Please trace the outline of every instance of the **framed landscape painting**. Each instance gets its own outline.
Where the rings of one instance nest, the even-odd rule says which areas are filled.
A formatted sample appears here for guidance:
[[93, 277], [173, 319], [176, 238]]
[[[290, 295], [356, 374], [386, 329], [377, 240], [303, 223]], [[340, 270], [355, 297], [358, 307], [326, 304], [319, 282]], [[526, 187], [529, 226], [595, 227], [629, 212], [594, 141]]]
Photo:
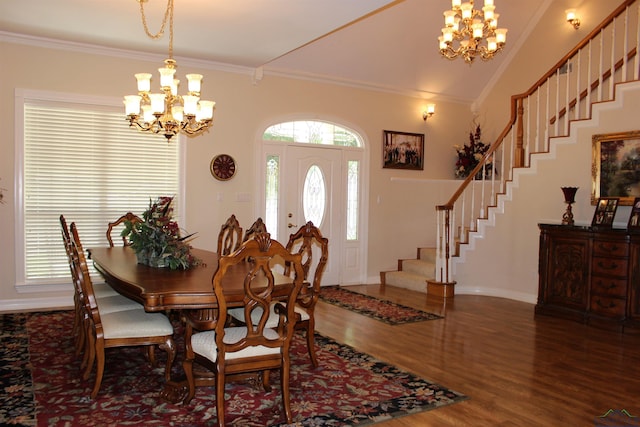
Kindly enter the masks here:
[[619, 204], [629, 206], [633, 204], [635, 198], [640, 196], [640, 131], [632, 131], [619, 133], [592, 135], [592, 187], [591, 202], [594, 206], [601, 197], [614, 197], [619, 199]]
[[424, 134], [400, 132], [385, 130], [383, 132], [383, 168], [414, 170], [423, 170], [424, 166]]

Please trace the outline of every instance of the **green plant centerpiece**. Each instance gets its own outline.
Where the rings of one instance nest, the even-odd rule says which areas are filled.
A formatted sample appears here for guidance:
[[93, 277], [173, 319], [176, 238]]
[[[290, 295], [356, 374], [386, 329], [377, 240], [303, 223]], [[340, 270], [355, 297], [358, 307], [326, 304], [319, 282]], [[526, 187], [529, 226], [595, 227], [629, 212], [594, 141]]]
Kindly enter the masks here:
[[[455, 174], [456, 178], [466, 178], [480, 162], [490, 146], [481, 142], [481, 129], [480, 125], [477, 125], [474, 131], [469, 132], [469, 143], [462, 146], [458, 145], [453, 145], [457, 153], [457, 160], [455, 166]], [[487, 163], [484, 169], [485, 173], [485, 177], [489, 177], [493, 169], [491, 163]], [[476, 177], [481, 179], [481, 176]]]
[[177, 222], [172, 219], [173, 213], [173, 197], [164, 196], [159, 198], [154, 202], [150, 200], [149, 207], [142, 215], [142, 221], [138, 222], [128, 220], [124, 222], [125, 227], [121, 236], [127, 237], [138, 259], [138, 263], [155, 267], [167, 267], [173, 270], [182, 269], [188, 269], [202, 263], [199, 259], [192, 254], [189, 242], [193, 235], [192, 233], [181, 238], [181, 232]]

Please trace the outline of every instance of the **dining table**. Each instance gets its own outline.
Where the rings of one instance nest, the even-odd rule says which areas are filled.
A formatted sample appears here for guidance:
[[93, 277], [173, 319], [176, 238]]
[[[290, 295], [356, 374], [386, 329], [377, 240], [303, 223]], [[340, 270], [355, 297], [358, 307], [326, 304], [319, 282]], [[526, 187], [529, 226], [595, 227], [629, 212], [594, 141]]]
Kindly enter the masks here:
[[[96, 269], [110, 286], [118, 292], [142, 304], [147, 312], [161, 312], [169, 310], [206, 309], [216, 308], [217, 302], [212, 286], [212, 279], [218, 265], [219, 254], [203, 249], [192, 248], [191, 253], [201, 260], [200, 264], [187, 269], [172, 270], [168, 268], [160, 268], [139, 264], [134, 250], [129, 246], [118, 246], [114, 247], [99, 247], [88, 249], [89, 257]], [[244, 295], [243, 285], [245, 276], [250, 272], [249, 263], [241, 263], [231, 267], [225, 276], [222, 283], [228, 307], [242, 306]], [[291, 279], [274, 271], [275, 285], [273, 298], [285, 298], [291, 288]]]
[[[121, 294], [141, 303], [146, 311], [178, 313], [179, 319], [188, 316], [199, 319], [204, 324], [216, 321], [217, 310], [217, 301], [212, 285], [213, 276], [218, 266], [219, 255], [214, 252], [192, 247], [192, 254], [201, 260], [200, 264], [185, 270], [172, 270], [168, 268], [160, 268], [139, 264], [134, 250], [129, 246], [116, 246], [114, 247], [97, 247], [86, 250], [95, 268], [103, 277], [108, 285]], [[231, 266], [224, 278], [222, 283], [228, 307], [242, 307], [244, 298], [244, 279], [251, 269], [250, 261]], [[180, 378], [166, 382], [160, 396], [172, 403], [180, 403], [187, 394], [186, 379]], [[285, 299], [292, 288], [292, 280], [274, 270], [275, 285], [272, 296], [277, 299]], [[210, 374], [204, 371], [199, 374], [204, 377]]]

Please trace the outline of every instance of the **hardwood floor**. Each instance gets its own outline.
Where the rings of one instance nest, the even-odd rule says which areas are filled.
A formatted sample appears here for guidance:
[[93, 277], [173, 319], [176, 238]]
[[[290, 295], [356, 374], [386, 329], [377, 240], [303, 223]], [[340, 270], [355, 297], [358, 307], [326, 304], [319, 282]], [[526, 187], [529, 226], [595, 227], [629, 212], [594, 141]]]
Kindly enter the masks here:
[[433, 426], [594, 426], [608, 410], [626, 410], [635, 417], [630, 425], [640, 425], [640, 334], [611, 332], [571, 321], [534, 315], [534, 305], [526, 303], [493, 297], [465, 295], [444, 299], [389, 286], [382, 288], [378, 285], [357, 285], [349, 289], [445, 316], [444, 319], [392, 326], [320, 301], [316, 308], [316, 330], [321, 333], [378, 358], [469, 396], [469, 400], [442, 408], [396, 419], [378, 425], [388, 427]]

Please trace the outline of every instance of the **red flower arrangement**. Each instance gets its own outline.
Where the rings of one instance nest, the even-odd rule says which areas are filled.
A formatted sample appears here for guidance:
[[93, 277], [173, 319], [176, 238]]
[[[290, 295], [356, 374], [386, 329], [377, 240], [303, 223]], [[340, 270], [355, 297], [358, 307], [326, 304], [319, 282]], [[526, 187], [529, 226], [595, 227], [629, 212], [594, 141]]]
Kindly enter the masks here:
[[[455, 176], [458, 178], [466, 178], [478, 164], [489, 148], [489, 145], [485, 144], [481, 141], [481, 130], [480, 125], [477, 125], [475, 131], [469, 133], [469, 144], [461, 146], [459, 145], [454, 145], [458, 158], [455, 165]], [[489, 172], [493, 169], [491, 163], [487, 163], [485, 166], [485, 170]]]
[[150, 199], [149, 208], [142, 214], [143, 222], [137, 222], [125, 221], [125, 228], [121, 234], [128, 238], [138, 258], [139, 263], [156, 267], [168, 267], [172, 269], [187, 269], [202, 262], [191, 254], [191, 247], [188, 243], [193, 234], [181, 237], [181, 231], [177, 223], [172, 219], [173, 211], [172, 203], [173, 197], [164, 196], [159, 198], [153, 203]]

